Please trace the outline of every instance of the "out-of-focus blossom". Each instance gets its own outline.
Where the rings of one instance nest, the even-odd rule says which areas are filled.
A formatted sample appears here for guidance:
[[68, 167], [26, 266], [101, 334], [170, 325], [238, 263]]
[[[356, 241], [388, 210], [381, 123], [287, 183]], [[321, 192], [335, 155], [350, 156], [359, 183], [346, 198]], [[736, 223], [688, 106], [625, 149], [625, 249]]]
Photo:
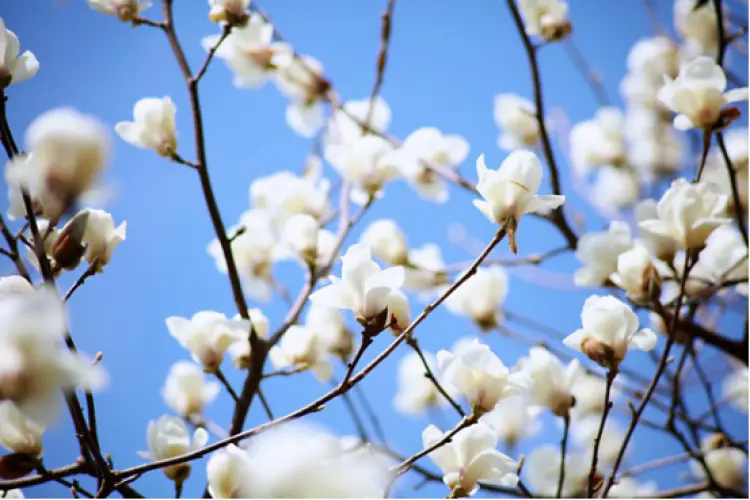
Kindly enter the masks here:
[[563, 417], [567, 416], [575, 401], [572, 392], [574, 386], [578, 377], [582, 372], [579, 362], [575, 358], [566, 366], [553, 354], [541, 347], [535, 346], [530, 349], [528, 356], [520, 359], [517, 364], [517, 376], [524, 376], [531, 381], [529, 389], [527, 394], [532, 405], [549, 409], [553, 414]]
[[269, 322], [267, 318], [260, 309], [254, 308], [248, 310], [249, 321], [242, 319], [239, 313], [226, 323], [232, 326], [244, 327], [244, 331], [237, 331], [238, 339], [230, 345], [227, 351], [231, 356], [233, 365], [240, 370], [245, 370], [249, 368], [250, 364], [250, 344], [249, 339], [250, 335], [249, 324], [250, 322], [254, 331], [261, 338], [267, 338], [269, 329]]
[[10, 400], [0, 401], [0, 445], [14, 453], [19, 453], [30, 456], [35, 457], [39, 456], [42, 451], [42, 435], [45, 429], [43, 426], [31, 420]]
[[659, 273], [649, 252], [643, 245], [637, 245], [631, 249], [619, 255], [617, 265], [617, 271], [610, 276], [610, 280], [617, 286], [626, 291], [630, 300], [639, 304], [646, 304], [659, 298], [661, 291], [661, 279]]
[[632, 205], [638, 201], [640, 193], [640, 189], [637, 177], [632, 172], [627, 169], [617, 168], [610, 166], [604, 166], [597, 173], [595, 181], [592, 187], [592, 200], [594, 204], [606, 213], [612, 214], [625, 207]]
[[[435, 407], [448, 404], [447, 399], [442, 396], [434, 383], [426, 377], [426, 370], [417, 352], [411, 352], [400, 361], [398, 372], [398, 389], [393, 402], [394, 406], [399, 412], [410, 415], [415, 415]], [[432, 353], [422, 352], [434, 377], [438, 375], [437, 359]], [[453, 397], [457, 395], [456, 389], [449, 385], [441, 383], [444, 389]]]
[[578, 260], [582, 262], [585, 266], [575, 271], [574, 279], [576, 286], [599, 286], [605, 284], [613, 273], [617, 271], [617, 263], [619, 255], [630, 249], [633, 245], [629, 226], [625, 222], [613, 221], [607, 231], [586, 233], [579, 238], [575, 254]]
[[291, 101], [286, 110], [286, 116], [287, 122], [296, 133], [307, 138], [313, 137], [324, 123], [324, 111], [322, 101], [329, 89], [330, 85], [323, 77], [323, 66], [319, 61], [308, 55], [297, 57], [292, 51], [281, 51], [272, 55], [271, 62], [278, 70], [276, 74], [276, 82], [281, 92], [288, 97]]
[[748, 413], [748, 370], [745, 366], [736, 368], [724, 379], [723, 388], [723, 397], [729, 400], [732, 405], [738, 410], [744, 413]]
[[570, 22], [566, 19], [568, 8], [567, 3], [563, 0], [520, 0], [518, 6], [526, 28], [526, 33], [530, 35], [541, 35], [547, 40], [556, 40], [561, 39], [568, 35], [572, 28]]
[[[523, 469], [527, 485], [538, 495], [546, 497], [555, 497], [557, 491], [560, 471], [561, 453], [557, 446], [550, 444], [546, 444], [533, 449], [526, 458]], [[562, 491], [563, 497], [581, 498], [586, 496], [591, 460], [585, 453], [568, 450], [565, 459], [565, 474]]]
[[350, 143], [339, 145], [334, 144], [327, 147], [325, 153], [325, 158], [331, 165], [343, 178], [353, 184], [356, 190], [352, 193], [356, 202], [362, 204], [372, 197], [378, 196], [385, 183], [398, 177], [399, 173], [391, 153], [393, 146], [383, 138], [372, 135], [366, 135], [354, 140]]
[[[185, 421], [178, 417], [163, 415], [157, 420], [148, 422], [147, 434], [148, 452], [137, 452], [141, 457], [151, 460], [161, 460], [176, 457], [205, 446], [209, 438], [207, 431], [199, 426], [193, 434], [192, 440]], [[191, 465], [186, 462], [165, 467], [161, 470], [170, 479], [177, 482], [182, 482], [189, 477], [191, 470]]]
[[530, 407], [526, 398], [522, 395], [499, 401], [493, 410], [483, 415], [480, 420], [488, 425], [499, 439], [503, 440], [509, 448], [515, 447], [524, 437], [536, 435], [541, 429], [541, 423], [538, 418], [538, 413], [534, 408]]
[[250, 326], [248, 320], [230, 320], [223, 314], [213, 311], [200, 311], [189, 318], [171, 316], [166, 319], [166, 325], [171, 335], [186, 349], [190, 352], [195, 362], [201, 364], [208, 373], [217, 371], [226, 352], [232, 344], [244, 338], [247, 342]]
[[[723, 440], [720, 436], [707, 436], [702, 443], [703, 459], [715, 482], [720, 486], [726, 488], [740, 488], [745, 482], [748, 469], [748, 460], [746, 455], [742, 450], [724, 445]], [[690, 463], [690, 469], [693, 475], [701, 479], [705, 479], [706, 473], [702, 464], [697, 460], [693, 459]]]
[[274, 366], [280, 369], [290, 367], [296, 370], [310, 370], [320, 382], [327, 382], [332, 377], [332, 365], [328, 362], [325, 346], [314, 330], [298, 325], [292, 325], [282, 338], [278, 345], [272, 347], [269, 356]]
[[206, 381], [204, 373], [201, 367], [189, 361], [178, 361], [171, 367], [162, 390], [162, 394], [168, 407], [180, 415], [189, 416], [202, 413], [204, 407], [212, 402], [218, 395], [220, 391], [220, 383], [213, 381]]
[[536, 116], [536, 107], [529, 101], [514, 94], [500, 94], [494, 98], [494, 120], [502, 132], [498, 139], [498, 147], [509, 152], [520, 148], [530, 148], [536, 146], [539, 140], [540, 129]]
[[306, 317], [304, 326], [313, 332], [328, 353], [338, 357], [343, 360], [348, 359], [352, 353], [354, 348], [354, 341], [352, 332], [346, 326], [340, 310], [318, 306], [312, 304], [308, 310]]
[[207, 0], [210, 8], [209, 19], [213, 22], [222, 23], [231, 26], [244, 26], [248, 21], [249, 14], [248, 10], [251, 0]]
[[446, 306], [451, 313], [468, 317], [476, 322], [478, 326], [484, 330], [490, 330], [497, 325], [499, 309], [507, 295], [509, 286], [507, 274], [502, 267], [495, 265], [487, 267], [481, 267], [446, 299]]
[[139, 148], [150, 149], [165, 157], [169, 157], [177, 152], [177, 138], [175, 121], [176, 107], [169, 96], [161, 98], [143, 98], [135, 104], [133, 114], [134, 122], [120, 122], [115, 125], [115, 130], [123, 140]]
[[379, 219], [366, 227], [361, 236], [361, 242], [367, 245], [375, 256], [380, 259], [391, 265], [403, 265], [407, 263], [409, 250], [405, 236], [397, 224], [394, 219]]
[[576, 124], [570, 132], [570, 146], [573, 165], [580, 174], [584, 174], [593, 168], [608, 165], [616, 167], [622, 165], [626, 158], [624, 131], [624, 117], [619, 109], [611, 107], [604, 107], [599, 109], [593, 119]]

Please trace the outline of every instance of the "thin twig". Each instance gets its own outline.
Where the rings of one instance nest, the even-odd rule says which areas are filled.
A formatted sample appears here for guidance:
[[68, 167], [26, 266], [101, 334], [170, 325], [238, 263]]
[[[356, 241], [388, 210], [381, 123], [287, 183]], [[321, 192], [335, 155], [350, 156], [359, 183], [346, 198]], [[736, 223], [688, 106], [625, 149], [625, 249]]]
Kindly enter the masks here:
[[606, 376], [605, 391], [605, 397], [601, 420], [594, 443], [591, 465], [588, 478], [587, 489], [587, 498], [592, 497], [595, 484], [594, 478], [597, 473], [599, 451], [603, 433], [609, 413], [613, 405], [611, 398], [611, 391], [614, 380], [617, 374], [617, 368], [610, 368]]
[[562, 498], [564, 484], [566, 463], [566, 455], [570, 422], [570, 415], [568, 414], [564, 416], [564, 425], [560, 448], [561, 450], [558, 480], [555, 498]]

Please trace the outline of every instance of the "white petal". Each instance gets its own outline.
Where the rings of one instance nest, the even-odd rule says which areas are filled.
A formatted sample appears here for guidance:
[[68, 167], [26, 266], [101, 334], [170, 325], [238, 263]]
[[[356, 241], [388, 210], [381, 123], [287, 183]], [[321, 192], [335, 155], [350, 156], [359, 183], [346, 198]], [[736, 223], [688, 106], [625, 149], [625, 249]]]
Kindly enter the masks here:
[[628, 346], [632, 348], [637, 348], [644, 351], [649, 351], [653, 349], [657, 342], [657, 336], [653, 331], [647, 328], [644, 328], [633, 335], [628, 342]]

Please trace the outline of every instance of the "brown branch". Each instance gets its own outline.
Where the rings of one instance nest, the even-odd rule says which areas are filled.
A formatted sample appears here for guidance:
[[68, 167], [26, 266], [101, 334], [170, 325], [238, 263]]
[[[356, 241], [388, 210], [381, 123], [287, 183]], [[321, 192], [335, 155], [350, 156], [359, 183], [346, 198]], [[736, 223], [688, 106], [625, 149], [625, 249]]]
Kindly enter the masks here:
[[84, 273], [82, 273], [76, 281], [69, 289], [65, 294], [63, 299], [66, 303], [70, 299], [74, 292], [85, 282], [87, 278], [95, 275], [99, 266], [99, 259], [95, 258], [93, 262], [87, 268]]
[[732, 194], [734, 208], [734, 212], [738, 228], [741, 233], [744, 242], [747, 247], [748, 243], [748, 234], [745, 223], [744, 209], [740, 198], [737, 180], [735, 171], [728, 153], [722, 132], [717, 132], [716, 136], [720, 151], [724, 160], [729, 178]]
[[617, 374], [617, 368], [610, 368], [606, 377], [604, 406], [600, 423], [596, 437], [595, 436], [591, 465], [588, 478], [587, 489], [587, 497], [590, 498], [592, 497], [595, 484], [595, 477], [597, 470], [599, 450], [603, 433], [609, 413], [613, 405], [611, 398], [611, 391], [614, 380]]
[[466, 412], [461, 407], [447, 392], [434, 375], [420, 347], [416, 338], [411, 336], [406, 339], [406, 343], [412, 348], [421, 360], [425, 372], [424, 376], [433, 383], [436, 389], [456, 411], [461, 417], [466, 417]]
[[561, 440], [561, 451], [559, 471], [556, 493], [555, 498], [562, 498], [564, 484], [566, 460], [566, 456], [568, 437], [570, 426], [570, 415], [568, 414], [564, 416], [564, 423], [563, 434]]

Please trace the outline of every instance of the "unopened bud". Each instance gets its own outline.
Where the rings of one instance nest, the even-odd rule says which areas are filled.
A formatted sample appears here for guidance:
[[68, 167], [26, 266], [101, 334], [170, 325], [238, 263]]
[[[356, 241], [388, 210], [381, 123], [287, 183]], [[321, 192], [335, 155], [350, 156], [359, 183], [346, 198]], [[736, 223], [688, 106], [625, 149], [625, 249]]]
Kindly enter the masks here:
[[60, 232], [52, 248], [52, 256], [54, 259], [57, 267], [70, 270], [75, 268], [80, 262], [84, 254], [85, 249], [85, 245], [82, 243], [88, 220], [89, 214], [88, 210], [82, 210], [71, 219], [63, 228]]
[[0, 458], [0, 478], [11, 480], [21, 478], [27, 475], [35, 469], [37, 463], [35, 459], [24, 453], [12, 453], [1, 457]]
[[616, 368], [621, 360], [616, 359], [614, 350], [609, 346], [592, 337], [586, 337], [581, 344], [581, 349], [584, 354], [601, 366], [609, 369]]

